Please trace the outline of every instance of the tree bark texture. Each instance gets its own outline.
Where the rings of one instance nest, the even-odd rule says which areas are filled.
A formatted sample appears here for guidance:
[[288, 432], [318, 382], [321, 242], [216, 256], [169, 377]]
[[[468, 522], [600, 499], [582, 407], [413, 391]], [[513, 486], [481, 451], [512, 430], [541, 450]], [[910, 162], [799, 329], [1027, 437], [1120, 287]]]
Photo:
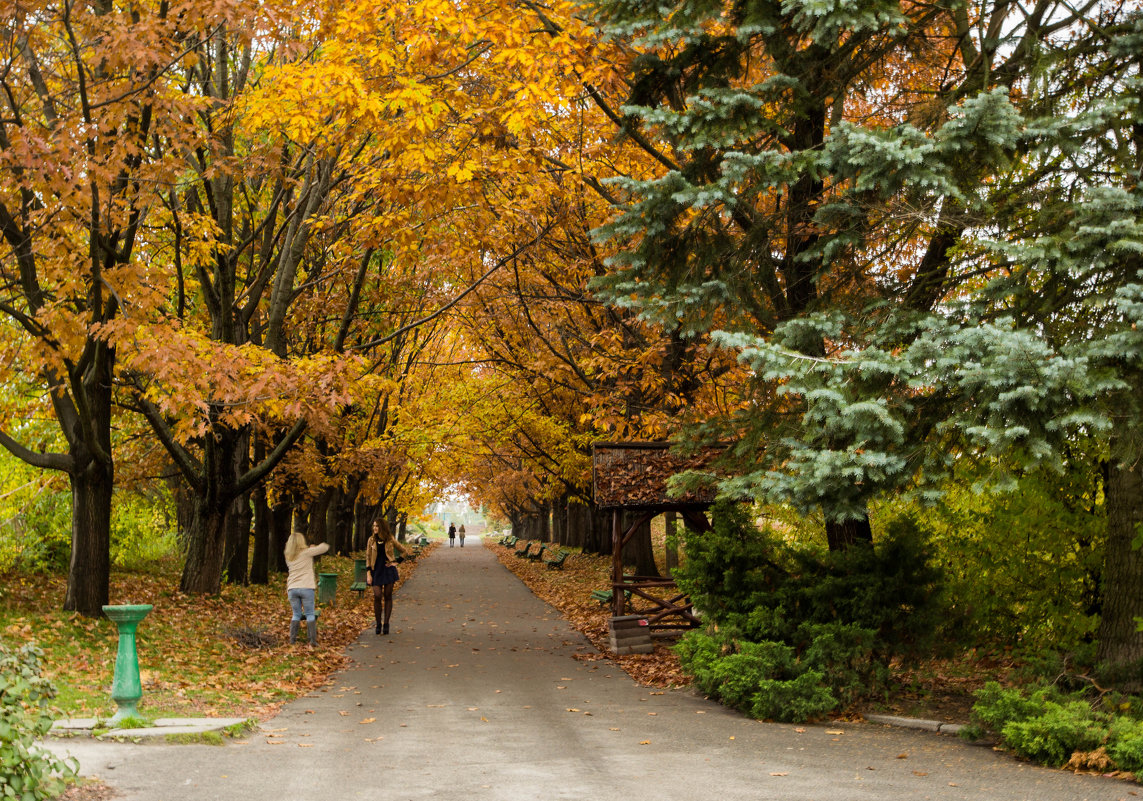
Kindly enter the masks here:
[[265, 490], [260, 488], [252, 494], [253, 518], [253, 547], [250, 572], [250, 583], [258, 585], [267, 584], [269, 580], [270, 564], [270, 511], [267, 503]]
[[1104, 678], [1128, 693], [1143, 690], [1143, 634], [1138, 629], [1135, 619], [1143, 617], [1143, 550], [1140, 546], [1143, 532], [1143, 465], [1136, 460], [1130, 463], [1117, 461], [1110, 464], [1105, 485], [1105, 499], [1108, 522], [1108, 535], [1103, 573], [1102, 612], [1097, 655]]
[[664, 522], [666, 538], [665, 555], [665, 565], [668, 575], [673, 575], [673, 570], [679, 566], [679, 555], [677, 537], [677, 518], [676, 513], [672, 511], [664, 512]]
[[270, 524], [270, 542], [269, 565], [274, 572], [285, 573], [288, 569], [285, 561], [284, 552], [286, 542], [291, 532], [293, 523], [293, 504], [287, 499], [281, 498], [271, 507]]
[[844, 551], [858, 543], [872, 543], [872, 534], [869, 518], [867, 514], [859, 520], [827, 521], [825, 527], [828, 547], [831, 552]]
[[[633, 568], [635, 575], [650, 577], [661, 577], [654, 555], [651, 531], [651, 519], [647, 519], [638, 528], [632, 537], [628, 540], [623, 549], [623, 559], [624, 565]], [[625, 532], [634, 521], [638, 513], [624, 513], [623, 518], [623, 528]]]
[[78, 470], [71, 476], [72, 510], [71, 552], [64, 609], [90, 617], [102, 617], [102, 607], [109, 602], [110, 546], [110, 525], [113, 483], [113, 467], [91, 459], [85, 469]]
[[227, 520], [224, 576], [228, 584], [243, 585], [248, 584], [249, 560], [249, 535], [250, 529], [249, 508], [243, 496], [232, 501], [230, 513]]
[[221, 582], [225, 557], [225, 548], [227, 525], [232, 505], [215, 503], [210, 496], [198, 495], [188, 534], [188, 549], [180, 584], [180, 591], [193, 594], [218, 594], [221, 590]]

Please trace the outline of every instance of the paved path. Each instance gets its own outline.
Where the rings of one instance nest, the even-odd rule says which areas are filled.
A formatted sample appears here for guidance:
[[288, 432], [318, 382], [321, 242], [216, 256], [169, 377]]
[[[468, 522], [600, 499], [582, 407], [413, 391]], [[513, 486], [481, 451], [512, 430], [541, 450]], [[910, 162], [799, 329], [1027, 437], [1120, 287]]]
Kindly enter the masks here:
[[397, 594], [392, 636], [378, 637], [369, 630], [348, 650], [353, 663], [326, 688], [289, 704], [260, 734], [223, 746], [128, 745], [66, 740], [85, 774], [95, 774], [118, 790], [123, 801], [277, 801], [300, 798], [471, 801], [575, 799], [682, 801], [924, 799], [976, 799], [992, 801], [1098, 801], [1135, 798], [1139, 785], [1033, 767], [947, 736], [864, 724], [794, 726], [754, 722], [686, 691], [658, 692], [639, 687], [534, 595], [472, 537], [463, 548], [439, 547]]

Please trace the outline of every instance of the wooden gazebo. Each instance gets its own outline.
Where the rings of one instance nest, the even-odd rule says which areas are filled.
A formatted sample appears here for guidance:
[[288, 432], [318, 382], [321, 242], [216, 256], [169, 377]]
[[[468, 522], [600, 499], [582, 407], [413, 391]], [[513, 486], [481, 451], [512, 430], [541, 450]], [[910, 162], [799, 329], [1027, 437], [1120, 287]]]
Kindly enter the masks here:
[[[659, 514], [671, 511], [677, 512], [688, 527], [699, 532], [709, 531], [710, 527], [706, 512], [715, 499], [715, 489], [710, 488], [676, 497], [667, 495], [667, 481], [675, 474], [707, 466], [720, 452], [716, 449], [707, 449], [692, 457], [681, 457], [671, 452], [669, 442], [614, 442], [593, 445], [593, 489], [596, 506], [611, 511], [613, 556], [612, 575], [612, 612], [614, 619], [628, 615], [628, 594], [632, 605], [647, 607], [638, 613], [645, 617], [649, 628], [660, 629], [692, 628], [698, 624], [691, 602], [684, 594], [670, 592], [678, 587], [672, 578], [624, 575], [622, 550], [640, 527]], [[629, 513], [628, 526], [623, 527], [624, 512]]]

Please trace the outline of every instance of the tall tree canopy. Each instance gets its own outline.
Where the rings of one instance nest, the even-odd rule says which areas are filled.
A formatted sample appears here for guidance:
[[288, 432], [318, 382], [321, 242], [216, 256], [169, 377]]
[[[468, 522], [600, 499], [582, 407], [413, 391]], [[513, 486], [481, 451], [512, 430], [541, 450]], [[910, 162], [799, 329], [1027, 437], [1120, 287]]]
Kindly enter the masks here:
[[[633, 201], [599, 236], [622, 248], [599, 287], [612, 301], [685, 333], [708, 332], [752, 369], [744, 410], [712, 422], [701, 435], [740, 442], [726, 492], [823, 509], [832, 547], [868, 536], [866, 507], [870, 499], [903, 489], [930, 490], [958, 457], [975, 452], [1015, 454], [1026, 468], [1052, 462], [1071, 436], [1110, 431], [1109, 515], [1123, 514], [1105, 575], [1104, 658], [1110, 664], [1140, 664], [1142, 640], [1127, 629], [1142, 610], [1138, 577], [1129, 580], [1120, 568], [1140, 564], [1130, 544], [1141, 511], [1137, 485], [1137, 431], [1140, 214], [1139, 8], [1116, 2], [1011, 4], [864, 2], [832, 6], [762, 0], [748, 3], [596, 4], [611, 33], [635, 50], [623, 126], [660, 164], [654, 177], [617, 182]], [[1118, 596], [1134, 611], [1115, 612]]]

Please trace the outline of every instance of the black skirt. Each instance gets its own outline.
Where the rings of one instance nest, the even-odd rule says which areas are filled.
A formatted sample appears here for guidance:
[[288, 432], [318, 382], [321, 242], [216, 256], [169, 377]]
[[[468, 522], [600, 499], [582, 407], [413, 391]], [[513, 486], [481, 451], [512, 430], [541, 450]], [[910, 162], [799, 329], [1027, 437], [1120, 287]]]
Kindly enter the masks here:
[[374, 585], [386, 585], [395, 583], [399, 579], [399, 574], [395, 565], [387, 564], [378, 568], [373, 571], [373, 581]]

